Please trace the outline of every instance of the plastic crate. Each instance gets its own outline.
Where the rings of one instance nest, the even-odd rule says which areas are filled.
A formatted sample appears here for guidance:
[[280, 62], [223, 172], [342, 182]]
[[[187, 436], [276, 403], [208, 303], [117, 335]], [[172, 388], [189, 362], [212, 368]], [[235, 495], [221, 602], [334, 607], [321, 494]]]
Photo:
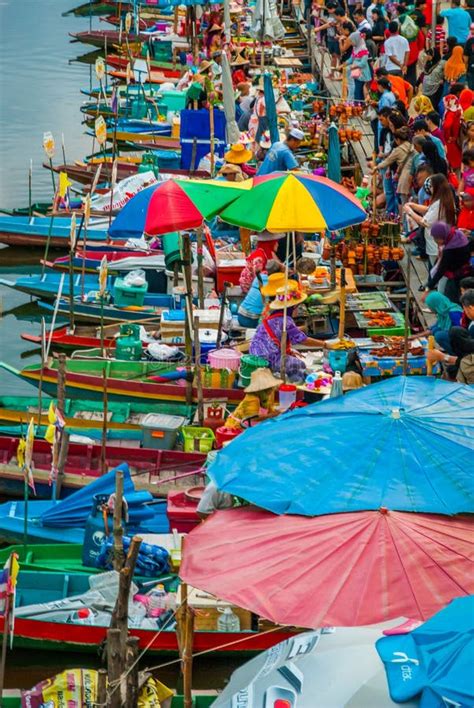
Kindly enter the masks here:
[[186, 417], [162, 414], [147, 414], [141, 424], [143, 431], [143, 447], [148, 448], [166, 450], [172, 450], [175, 445], [177, 436], [179, 431], [187, 420]]
[[142, 307], [144, 303], [145, 295], [148, 289], [148, 283], [138, 286], [127, 285], [122, 278], [116, 278], [114, 285], [114, 304], [118, 307], [137, 306]]
[[209, 428], [189, 426], [185, 426], [182, 428], [182, 432], [184, 443], [184, 452], [196, 452], [207, 453], [211, 451], [214, 445], [215, 437], [213, 430]]

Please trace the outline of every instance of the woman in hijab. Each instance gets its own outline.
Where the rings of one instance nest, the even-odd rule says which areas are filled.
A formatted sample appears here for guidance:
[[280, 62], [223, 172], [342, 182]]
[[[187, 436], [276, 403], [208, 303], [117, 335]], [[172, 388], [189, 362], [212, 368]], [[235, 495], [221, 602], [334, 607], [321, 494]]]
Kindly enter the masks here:
[[470, 121], [474, 119], [474, 91], [468, 88], [464, 88], [459, 97], [459, 102], [461, 106], [463, 113], [463, 117], [465, 121]]
[[[470, 256], [470, 248], [468, 240], [464, 232], [442, 221], [438, 221], [431, 227], [431, 235], [437, 244], [440, 252], [438, 259], [430, 272], [426, 290], [431, 291], [436, 288], [444, 290], [444, 294], [453, 302], [458, 303], [460, 294], [459, 287], [460, 280], [471, 275]], [[443, 289], [440, 282], [442, 278], [446, 279]]]
[[425, 65], [421, 81], [422, 91], [423, 95], [430, 99], [431, 103], [437, 107], [443, 94], [444, 72], [445, 60], [441, 58], [439, 49], [435, 49], [431, 54]]
[[449, 331], [452, 326], [459, 326], [463, 311], [461, 306], [452, 302], [444, 295], [437, 291], [430, 291], [426, 297], [425, 302], [430, 311], [437, 315], [436, 323], [426, 330], [410, 336], [410, 340], [433, 335], [438, 345], [449, 354], [453, 354], [450, 344]]
[[435, 143], [427, 137], [422, 144], [421, 149], [424, 157], [424, 161], [429, 164], [433, 171], [433, 174], [441, 174], [447, 177], [448, 171], [448, 165], [445, 159], [441, 157]]
[[354, 82], [354, 101], [365, 101], [364, 91], [364, 87], [367, 82], [371, 81], [372, 77], [369, 62], [369, 53], [365, 41], [360, 32], [356, 31], [350, 34], [348, 38], [352, 46], [352, 53], [347, 63], [350, 67], [350, 75]]
[[417, 95], [413, 100], [413, 108], [417, 115], [417, 117], [423, 117], [430, 113], [434, 111], [434, 108], [432, 102], [428, 96], [424, 95]]
[[458, 82], [464, 82], [466, 79], [466, 68], [463, 56], [463, 47], [460, 45], [456, 45], [453, 49], [451, 56], [446, 62], [444, 69], [444, 76], [447, 83], [447, 89], [449, 85]]
[[453, 170], [459, 170], [462, 163], [461, 139], [460, 141], [463, 114], [459, 99], [453, 94], [448, 94], [443, 100], [445, 111], [442, 126], [446, 147], [447, 159], [450, 166]]

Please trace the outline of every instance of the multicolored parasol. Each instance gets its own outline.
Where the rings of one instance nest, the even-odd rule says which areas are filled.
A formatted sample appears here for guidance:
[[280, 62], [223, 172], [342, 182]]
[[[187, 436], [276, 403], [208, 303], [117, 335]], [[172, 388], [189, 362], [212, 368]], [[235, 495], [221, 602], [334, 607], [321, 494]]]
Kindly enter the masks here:
[[151, 235], [164, 234], [185, 229], [200, 227], [205, 219], [212, 218], [245, 190], [250, 190], [253, 181], [249, 180], [239, 183], [234, 183], [218, 180], [176, 180], [172, 179], [151, 186], [135, 195], [122, 209], [112, 224], [109, 233], [112, 237], [140, 237], [144, 232]]
[[245, 192], [220, 212], [221, 219], [229, 223], [259, 232], [265, 229], [271, 232], [278, 233], [293, 231], [312, 232], [341, 229], [364, 221], [367, 215], [360, 202], [346, 189], [329, 179], [299, 172], [284, 172], [254, 178], [252, 189]]
[[238, 508], [215, 512], [206, 522], [191, 532], [186, 541], [180, 575], [183, 580], [222, 599], [252, 611], [279, 624], [313, 628], [325, 626], [358, 626], [372, 624], [399, 617], [426, 620], [451, 600], [474, 592], [474, 577], [472, 572], [474, 520], [471, 516], [452, 517], [387, 511], [351, 512], [311, 518], [296, 516], [276, 516], [264, 511]]

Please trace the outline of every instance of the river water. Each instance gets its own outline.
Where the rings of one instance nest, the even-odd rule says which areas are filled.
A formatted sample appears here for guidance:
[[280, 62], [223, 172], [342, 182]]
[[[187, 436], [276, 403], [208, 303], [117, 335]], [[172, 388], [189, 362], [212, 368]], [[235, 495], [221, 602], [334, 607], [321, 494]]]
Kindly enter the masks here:
[[[88, 51], [87, 46], [70, 42], [69, 33], [89, 29], [89, 18], [63, 17], [62, 13], [73, 7], [74, 0], [0, 0], [0, 208], [10, 208], [28, 205], [28, 174], [31, 160], [33, 170], [32, 201], [46, 201], [52, 198], [51, 174], [41, 166], [45, 158], [42, 146], [43, 132], [51, 131], [56, 143], [55, 163], [62, 162], [62, 145], [63, 137], [67, 161], [81, 159], [91, 148], [91, 138], [85, 135], [79, 108], [85, 98], [79, 90], [90, 87], [90, 66], [72, 60]], [[30, 347], [19, 337], [22, 332], [39, 332], [41, 314], [36, 304], [31, 304], [28, 296], [0, 285], [0, 359], [17, 368], [37, 360]], [[42, 254], [26, 248], [4, 248], [0, 246], [0, 277], [12, 281], [20, 274], [39, 272], [38, 264]], [[1, 387], [3, 395], [17, 393], [32, 394], [35, 390], [9, 373], [1, 372]], [[92, 18], [94, 25], [98, 25], [98, 18]]]

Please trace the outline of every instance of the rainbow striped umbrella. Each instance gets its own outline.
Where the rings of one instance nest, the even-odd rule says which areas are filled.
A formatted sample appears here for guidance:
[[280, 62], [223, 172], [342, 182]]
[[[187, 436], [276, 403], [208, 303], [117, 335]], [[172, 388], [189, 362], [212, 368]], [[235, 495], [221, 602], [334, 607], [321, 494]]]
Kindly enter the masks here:
[[220, 216], [223, 221], [259, 232], [265, 230], [275, 233], [280, 233], [292, 231], [315, 232], [327, 230], [333, 231], [363, 222], [367, 215], [360, 202], [346, 189], [329, 179], [298, 172], [285, 172], [254, 178], [254, 185], [251, 190], [246, 191], [220, 212]]

